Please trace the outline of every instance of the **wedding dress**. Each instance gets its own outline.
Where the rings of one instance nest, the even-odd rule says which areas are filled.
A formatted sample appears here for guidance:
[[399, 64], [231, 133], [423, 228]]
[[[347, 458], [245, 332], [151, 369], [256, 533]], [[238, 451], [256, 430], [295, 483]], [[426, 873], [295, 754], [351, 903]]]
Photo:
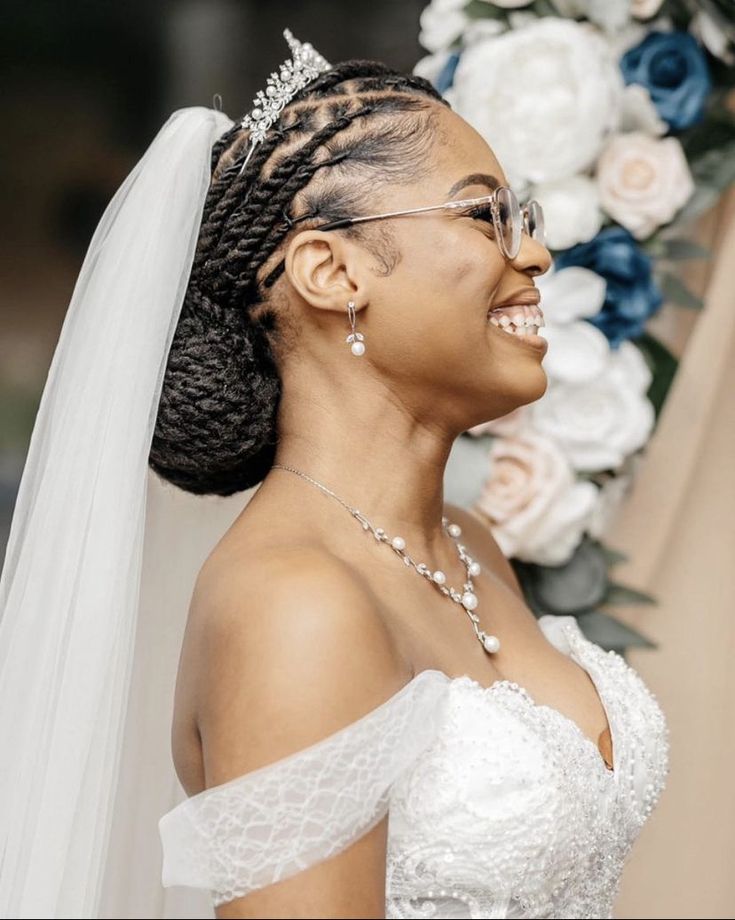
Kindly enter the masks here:
[[607, 767], [596, 744], [569, 718], [553, 708], [539, 704], [517, 683], [503, 679], [486, 688], [468, 676], [451, 678], [439, 670], [422, 670], [390, 698], [361, 718], [304, 749], [182, 801], [160, 819], [164, 886], [181, 885], [208, 890], [215, 906], [292, 875], [343, 850], [388, 814], [385, 917], [494, 918], [610, 918], [624, 863], [638, 833], [660, 797], [669, 769], [669, 730], [657, 700], [634, 669], [617, 652], [607, 652], [584, 636], [574, 617], [545, 615], [538, 622], [549, 641], [588, 672], [605, 710], [613, 743], [613, 771]]

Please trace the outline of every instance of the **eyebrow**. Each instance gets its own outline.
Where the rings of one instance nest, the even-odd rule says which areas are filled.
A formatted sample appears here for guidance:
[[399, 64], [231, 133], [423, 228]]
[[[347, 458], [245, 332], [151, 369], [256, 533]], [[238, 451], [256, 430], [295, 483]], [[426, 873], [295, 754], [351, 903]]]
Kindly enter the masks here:
[[498, 179], [493, 175], [481, 173], [472, 173], [457, 181], [450, 189], [446, 198], [450, 199], [465, 187], [478, 184], [486, 186], [493, 190], [499, 187], [500, 183]]

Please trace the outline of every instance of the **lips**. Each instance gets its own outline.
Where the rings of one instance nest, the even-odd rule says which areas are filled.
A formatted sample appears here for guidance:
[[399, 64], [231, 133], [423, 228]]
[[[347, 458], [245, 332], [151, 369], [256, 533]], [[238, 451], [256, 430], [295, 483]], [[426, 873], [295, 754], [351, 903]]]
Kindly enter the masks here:
[[541, 299], [539, 290], [533, 286], [525, 286], [518, 289], [503, 300], [495, 302], [491, 305], [490, 310], [496, 309], [500, 307], [522, 305], [538, 305]]

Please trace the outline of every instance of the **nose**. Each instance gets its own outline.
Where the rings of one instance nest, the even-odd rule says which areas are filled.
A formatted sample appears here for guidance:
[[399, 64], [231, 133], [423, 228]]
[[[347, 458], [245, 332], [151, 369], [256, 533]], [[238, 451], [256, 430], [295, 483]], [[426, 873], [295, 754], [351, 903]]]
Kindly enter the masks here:
[[532, 237], [524, 231], [521, 235], [521, 244], [518, 254], [512, 263], [517, 270], [533, 276], [542, 275], [550, 268], [552, 260], [551, 255], [545, 245]]

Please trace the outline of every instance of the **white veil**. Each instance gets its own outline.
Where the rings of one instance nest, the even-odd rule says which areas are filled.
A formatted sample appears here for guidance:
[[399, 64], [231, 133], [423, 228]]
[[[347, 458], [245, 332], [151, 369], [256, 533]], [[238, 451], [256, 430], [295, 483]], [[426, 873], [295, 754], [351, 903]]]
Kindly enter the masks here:
[[200, 564], [252, 493], [222, 499], [191, 496], [161, 482], [148, 468], [148, 457], [167, 358], [188, 281], [208, 185], [212, 144], [233, 122], [220, 111], [196, 107], [174, 111], [109, 204], [90, 243], [61, 332], [40, 403], [14, 513], [0, 586], [0, 917], [152, 917], [213, 915], [188, 892], [186, 909], [175, 904], [176, 894], [161, 888], [158, 820], [182, 795], [170, 757], [170, 724], [176, 666], [191, 589]]

